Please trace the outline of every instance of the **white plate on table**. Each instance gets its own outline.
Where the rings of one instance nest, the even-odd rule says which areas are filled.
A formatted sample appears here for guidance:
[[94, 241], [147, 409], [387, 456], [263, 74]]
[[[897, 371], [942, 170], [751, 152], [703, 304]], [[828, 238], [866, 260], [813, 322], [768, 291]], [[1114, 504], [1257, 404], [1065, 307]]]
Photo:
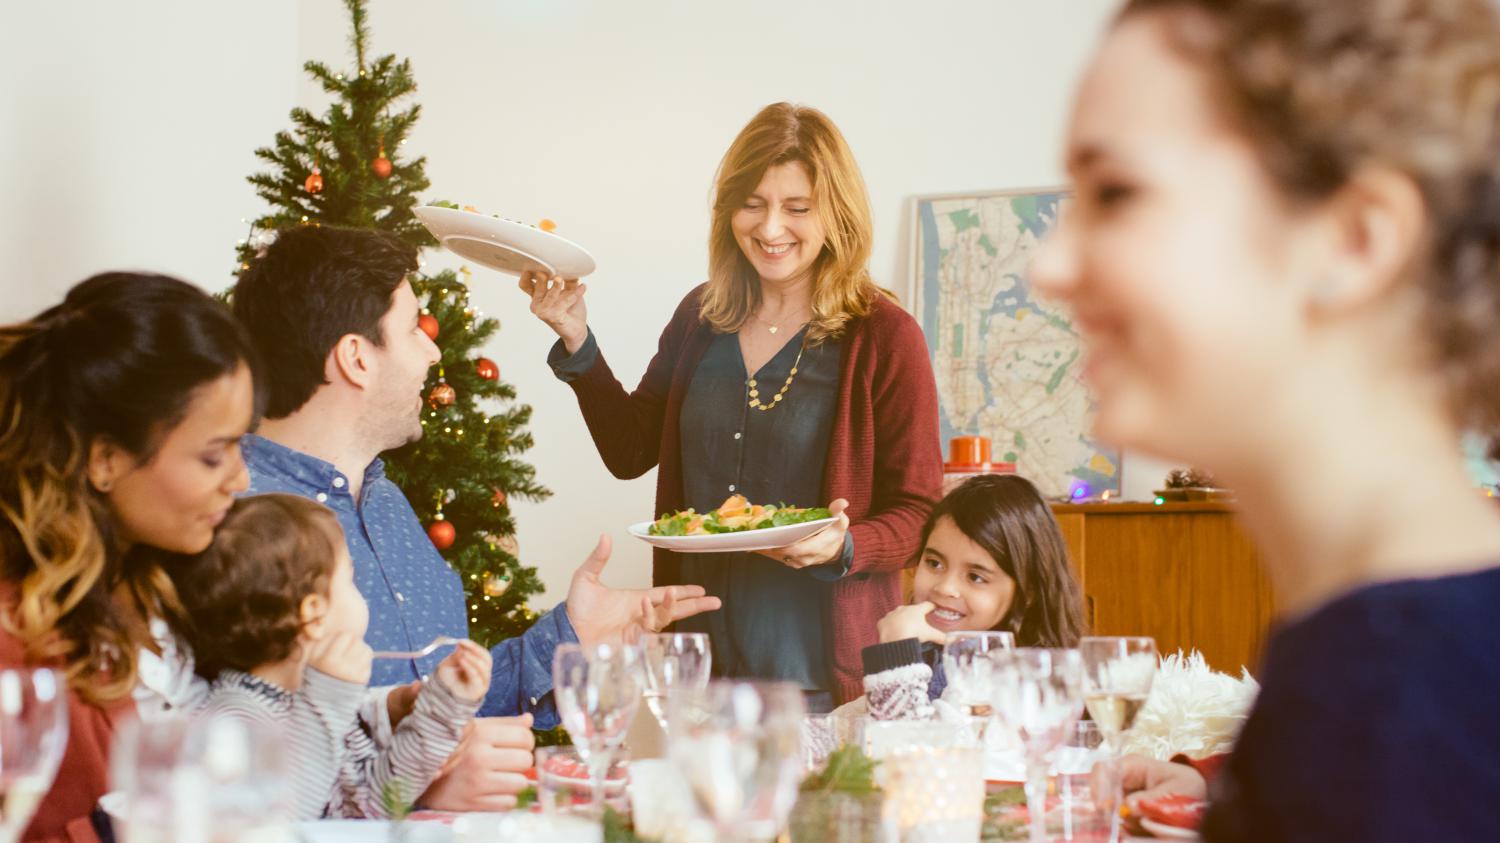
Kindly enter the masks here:
[[839, 520], [835, 516], [797, 524], [738, 532], [691, 536], [659, 536], [650, 534], [650, 528], [656, 522], [648, 521], [632, 525], [628, 529], [630, 534], [654, 546], [682, 553], [710, 553], [755, 551], [783, 547], [809, 537]]
[[1139, 821], [1143, 828], [1157, 838], [1197, 841], [1202, 839], [1196, 830], [1184, 828], [1154, 821], [1142, 816]]
[[567, 278], [580, 278], [593, 272], [596, 267], [594, 258], [580, 246], [565, 238], [530, 225], [469, 211], [435, 206], [422, 206], [413, 212], [447, 250], [486, 267], [518, 276], [531, 268]]

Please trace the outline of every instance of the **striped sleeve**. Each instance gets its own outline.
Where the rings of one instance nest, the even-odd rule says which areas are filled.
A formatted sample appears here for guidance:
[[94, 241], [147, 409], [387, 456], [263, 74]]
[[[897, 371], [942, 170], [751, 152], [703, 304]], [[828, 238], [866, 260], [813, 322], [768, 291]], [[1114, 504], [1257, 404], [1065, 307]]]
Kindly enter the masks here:
[[340, 795], [329, 810], [333, 815], [347, 817], [385, 818], [389, 815], [390, 799], [409, 806], [425, 791], [455, 749], [481, 702], [461, 700], [435, 677], [422, 686], [411, 714], [401, 720], [387, 746], [379, 747], [366, 729], [357, 726], [346, 734], [344, 743], [347, 751], [343, 768], [339, 771]]
[[294, 791], [296, 816], [300, 820], [320, 819], [334, 791], [344, 751], [343, 738], [350, 723], [355, 722], [357, 709], [366, 689], [362, 684], [345, 682], [310, 668], [306, 670], [302, 689], [283, 702], [244, 684], [215, 684], [206, 707], [209, 713], [249, 722], [271, 734], [280, 734], [287, 754], [287, 765]]

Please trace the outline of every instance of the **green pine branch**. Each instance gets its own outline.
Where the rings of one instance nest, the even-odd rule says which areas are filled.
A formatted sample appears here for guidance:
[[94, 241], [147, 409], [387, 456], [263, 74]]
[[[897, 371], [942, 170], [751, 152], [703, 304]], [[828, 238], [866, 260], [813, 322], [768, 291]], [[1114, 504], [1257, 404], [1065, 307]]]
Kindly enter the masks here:
[[[441, 376], [457, 395], [454, 405], [430, 407], [424, 414], [424, 438], [385, 455], [388, 475], [402, 490], [423, 522], [429, 524], [440, 510], [457, 531], [455, 543], [441, 553], [465, 583], [471, 637], [487, 646], [523, 632], [537, 617], [526, 602], [543, 588], [534, 568], [525, 564], [528, 549], [508, 550], [517, 528], [509, 504], [515, 500], [540, 501], [551, 495], [522, 456], [532, 446], [530, 406], [516, 403], [516, 391], [502, 379], [490, 381], [479, 377], [474, 363], [500, 326], [497, 320], [479, 317], [469, 305], [467, 286], [450, 270], [434, 276], [412, 275], [413, 288], [440, 326], [441, 365], [429, 374], [428, 394]], [[369, 228], [390, 232], [418, 250], [438, 245], [413, 214], [428, 186], [425, 157], [405, 157], [402, 145], [422, 115], [421, 105], [411, 100], [418, 87], [409, 61], [392, 55], [370, 56], [366, 0], [347, 0], [354, 68], [342, 69], [311, 60], [302, 67], [331, 100], [321, 114], [300, 106], [290, 110], [290, 125], [254, 153], [262, 168], [247, 179], [268, 209], [252, 221], [250, 234], [236, 249], [236, 273], [256, 257], [258, 233], [306, 224]], [[389, 177], [380, 178], [372, 168], [382, 149], [392, 166]], [[321, 190], [309, 191], [306, 184], [315, 167], [323, 181]], [[496, 505], [496, 489], [504, 492], [506, 502]]]

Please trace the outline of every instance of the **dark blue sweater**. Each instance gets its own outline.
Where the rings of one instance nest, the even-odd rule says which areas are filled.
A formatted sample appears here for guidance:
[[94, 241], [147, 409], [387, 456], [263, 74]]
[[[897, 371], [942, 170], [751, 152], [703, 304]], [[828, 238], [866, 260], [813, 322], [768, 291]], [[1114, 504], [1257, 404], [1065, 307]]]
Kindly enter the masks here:
[[1202, 833], [1208, 841], [1457, 841], [1500, 840], [1500, 567], [1476, 573], [1435, 579], [1392, 582], [1359, 589], [1278, 630], [1270, 641], [1262, 672], [1262, 689], [1234, 753], [1211, 789], [1211, 807]]

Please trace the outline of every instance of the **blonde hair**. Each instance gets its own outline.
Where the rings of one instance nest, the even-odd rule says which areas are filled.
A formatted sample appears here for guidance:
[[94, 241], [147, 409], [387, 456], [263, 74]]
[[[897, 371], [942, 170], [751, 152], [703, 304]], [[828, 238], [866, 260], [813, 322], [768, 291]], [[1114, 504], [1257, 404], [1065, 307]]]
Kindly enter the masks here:
[[738, 331], [761, 303], [762, 293], [757, 272], [743, 253], [732, 231], [732, 219], [759, 185], [768, 168], [794, 162], [804, 165], [813, 187], [813, 201], [827, 238], [813, 265], [812, 317], [807, 336], [810, 345], [841, 336], [850, 321], [867, 315], [880, 290], [871, 280], [867, 268], [872, 242], [872, 216], [865, 184], [846, 141], [831, 120], [817, 109], [782, 102], [763, 108], [739, 133], [721, 161], [716, 178], [709, 242], [709, 277], [700, 308], [701, 318], [722, 334]]

